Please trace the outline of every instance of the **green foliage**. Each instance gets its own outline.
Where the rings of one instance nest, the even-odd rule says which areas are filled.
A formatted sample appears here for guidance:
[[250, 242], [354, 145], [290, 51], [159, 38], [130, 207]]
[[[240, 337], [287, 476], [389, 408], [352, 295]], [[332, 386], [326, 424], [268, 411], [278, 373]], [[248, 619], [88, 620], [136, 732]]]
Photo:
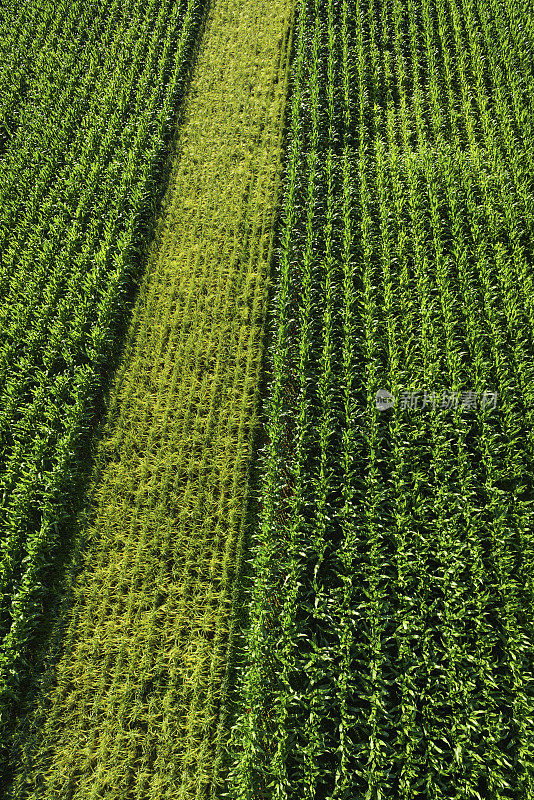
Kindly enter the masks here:
[[[207, 800], [214, 797], [224, 776], [222, 745], [228, 734], [229, 653], [233, 651], [239, 599], [236, 575], [242, 569], [250, 453], [256, 424], [268, 278], [273, 246], [273, 225], [280, 174], [284, 109], [288, 85], [293, 11], [290, 0], [211, 3], [173, 147], [172, 175], [135, 304], [120, 364], [106, 404], [106, 420], [95, 448], [95, 466], [82, 510], [73, 522], [77, 545], [63, 581], [57, 622], [42, 646], [44, 667], [32, 673], [31, 691], [9, 743], [10, 768], [9, 797], [18, 800], [113, 797], [123, 800]], [[94, 352], [112, 328], [101, 316], [89, 329]], [[73, 315], [84, 317], [87, 298], [83, 293], [73, 305]], [[38, 573], [28, 570], [28, 591], [37, 592]], [[79, 271], [79, 287], [94, 279], [90, 269]], [[60, 338], [71, 334], [72, 319], [66, 316]], [[140, 96], [134, 119], [142, 121], [143, 101]], [[165, 46], [165, 31], [154, 30], [155, 40]], [[123, 213], [124, 184], [115, 197]], [[97, 276], [107, 290], [104, 266]], [[50, 564], [51, 549], [39, 544]], [[102, 119], [112, 118], [115, 109], [107, 108]], [[102, 245], [102, 234], [95, 230], [95, 242]], [[128, 95], [137, 104], [135, 88]], [[83, 401], [85, 384], [78, 388]]]
[[[271, 380], [265, 424], [268, 441], [262, 455], [262, 513], [255, 532], [253, 585], [247, 592], [252, 611], [239, 694], [242, 712], [233, 729], [228, 800], [306, 800], [501, 798], [526, 800], [534, 796], [534, 451], [532, 409], [534, 330], [532, 323], [534, 117], [533, 24], [530, 3], [477, 0], [299, 0], [292, 72], [290, 125], [272, 321]], [[408, 391], [461, 393], [458, 408], [404, 409], [400, 396]], [[374, 407], [377, 389], [391, 390], [398, 402], [387, 411]], [[485, 390], [499, 393], [496, 409], [484, 408], [479, 399]], [[475, 409], [461, 408], [462, 392], [479, 392]]]
[[161, 167], [167, 155], [174, 122], [204, 6], [199, 0], [182, 0], [60, 2], [38, 1], [33, 3], [3, 3], [0, 38], [3, 56], [0, 77], [0, 255], [0, 730], [14, 712], [31, 668], [32, 649], [55, 583], [55, 567], [68, 545], [69, 521], [76, 508], [76, 495], [87, 472], [83, 459], [118, 345], [117, 340], [142, 264], [160, 190]]

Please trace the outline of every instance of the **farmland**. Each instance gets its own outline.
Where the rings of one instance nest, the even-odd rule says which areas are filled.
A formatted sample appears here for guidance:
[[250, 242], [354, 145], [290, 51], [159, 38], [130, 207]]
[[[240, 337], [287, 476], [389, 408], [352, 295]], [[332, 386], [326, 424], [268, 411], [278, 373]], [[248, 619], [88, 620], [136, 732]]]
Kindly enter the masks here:
[[6, 2], [0, 8], [0, 728], [0, 790], [12, 800], [105, 798], [168, 800], [534, 800], [534, 8], [529, 0], [123, 0]]
[[65, 548], [65, 535], [85, 468], [83, 456], [116, 345], [116, 337], [139, 268], [144, 232], [153, 211], [158, 175], [172, 128], [173, 111], [181, 95], [201, 17], [198, 2], [93, 2], [46, 2], [2, 5], [2, 46], [0, 149], [0, 249], [1, 255], [0, 373], [0, 723], [7, 723], [30, 671], [31, 648], [51, 597], [55, 566]]
[[276, 193], [280, 175], [282, 117], [288, 78], [291, 8], [287, 3], [243, 5], [233, 1], [210, 8], [173, 155], [174, 166], [115, 379], [106, 406], [105, 425], [98, 443], [90, 494], [78, 520], [76, 556], [66, 578], [56, 626], [32, 710], [18, 723], [11, 747], [12, 778], [10, 792], [15, 797], [205, 798], [212, 795], [216, 786], [220, 706], [223, 699], [235, 572], [240, 555], [249, 456], [254, 428]]
[[[532, 6], [528, 3], [458, 0], [301, 0], [296, 21], [286, 175], [275, 288], [261, 501], [264, 507], [255, 529], [254, 574], [247, 591], [250, 613], [233, 746], [233, 768], [225, 797], [236, 799], [473, 798], [530, 798], [534, 796], [533, 460], [533, 263], [534, 91]], [[377, 407], [377, 391], [394, 397], [387, 407]]]

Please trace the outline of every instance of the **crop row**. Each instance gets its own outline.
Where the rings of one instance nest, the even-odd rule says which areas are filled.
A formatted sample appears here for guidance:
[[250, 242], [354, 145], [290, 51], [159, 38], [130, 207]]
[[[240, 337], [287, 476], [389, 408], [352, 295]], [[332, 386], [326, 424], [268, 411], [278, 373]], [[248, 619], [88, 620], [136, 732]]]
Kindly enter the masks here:
[[[301, 0], [296, 26], [290, 124], [270, 354], [271, 379], [266, 425], [269, 441], [263, 452], [262, 514], [256, 530], [253, 583], [248, 591], [252, 614], [239, 697], [243, 711], [234, 728], [228, 798], [351, 800], [355, 798], [531, 798], [534, 794], [533, 607], [533, 280], [534, 41], [530, 3], [475, 0]], [[395, 403], [385, 410], [376, 403], [377, 392], [388, 390]]]

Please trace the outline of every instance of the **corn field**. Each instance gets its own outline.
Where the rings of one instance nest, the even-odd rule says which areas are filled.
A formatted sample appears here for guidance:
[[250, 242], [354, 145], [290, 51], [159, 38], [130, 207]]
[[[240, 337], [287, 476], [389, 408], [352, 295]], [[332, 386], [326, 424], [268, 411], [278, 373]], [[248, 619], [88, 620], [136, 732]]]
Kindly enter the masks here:
[[3, 0], [0, 13], [0, 788], [12, 800], [534, 800], [534, 6], [531, 0], [81, 0]]
[[261, 515], [255, 527], [254, 573], [247, 590], [251, 621], [243, 652], [237, 721], [234, 728], [228, 799], [354, 800], [358, 798], [534, 798], [533, 458], [533, 333], [532, 298], [534, 121], [533, 19], [530, 3], [477, 0], [301, 0], [296, 23], [285, 184], [269, 354], [270, 383], [266, 416], [268, 440], [262, 454]]
[[154, 210], [158, 184], [177, 105], [187, 78], [191, 53], [202, 15], [202, 5], [195, 0], [174, 3], [167, 0], [65, 2], [37, 1], [29, 3], [4, 3], [1, 11], [0, 136], [0, 332], [0, 686], [0, 725], [8, 721], [21, 695], [31, 664], [33, 647], [52, 595], [55, 567], [66, 547], [69, 523], [84, 474], [87, 444], [106, 384], [106, 371], [117, 346], [116, 336], [140, 268], [146, 230]]

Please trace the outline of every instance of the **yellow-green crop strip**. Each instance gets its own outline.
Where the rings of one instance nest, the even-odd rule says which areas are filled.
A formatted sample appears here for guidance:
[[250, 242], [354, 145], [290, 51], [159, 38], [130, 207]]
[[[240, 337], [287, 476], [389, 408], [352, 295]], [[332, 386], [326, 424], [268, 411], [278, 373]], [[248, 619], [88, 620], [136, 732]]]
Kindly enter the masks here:
[[17, 798], [207, 798], [215, 792], [214, 759], [220, 734], [218, 722], [224, 681], [233, 587], [247, 491], [247, 472], [255, 420], [273, 226], [279, 175], [292, 20], [292, 0], [216, 0], [210, 12], [177, 142], [176, 166], [130, 328], [128, 341], [109, 404], [108, 421], [97, 456], [98, 466], [83, 538], [87, 541], [83, 568], [72, 584], [72, 610], [61, 658], [24, 733], [24, 752], [11, 790]]

